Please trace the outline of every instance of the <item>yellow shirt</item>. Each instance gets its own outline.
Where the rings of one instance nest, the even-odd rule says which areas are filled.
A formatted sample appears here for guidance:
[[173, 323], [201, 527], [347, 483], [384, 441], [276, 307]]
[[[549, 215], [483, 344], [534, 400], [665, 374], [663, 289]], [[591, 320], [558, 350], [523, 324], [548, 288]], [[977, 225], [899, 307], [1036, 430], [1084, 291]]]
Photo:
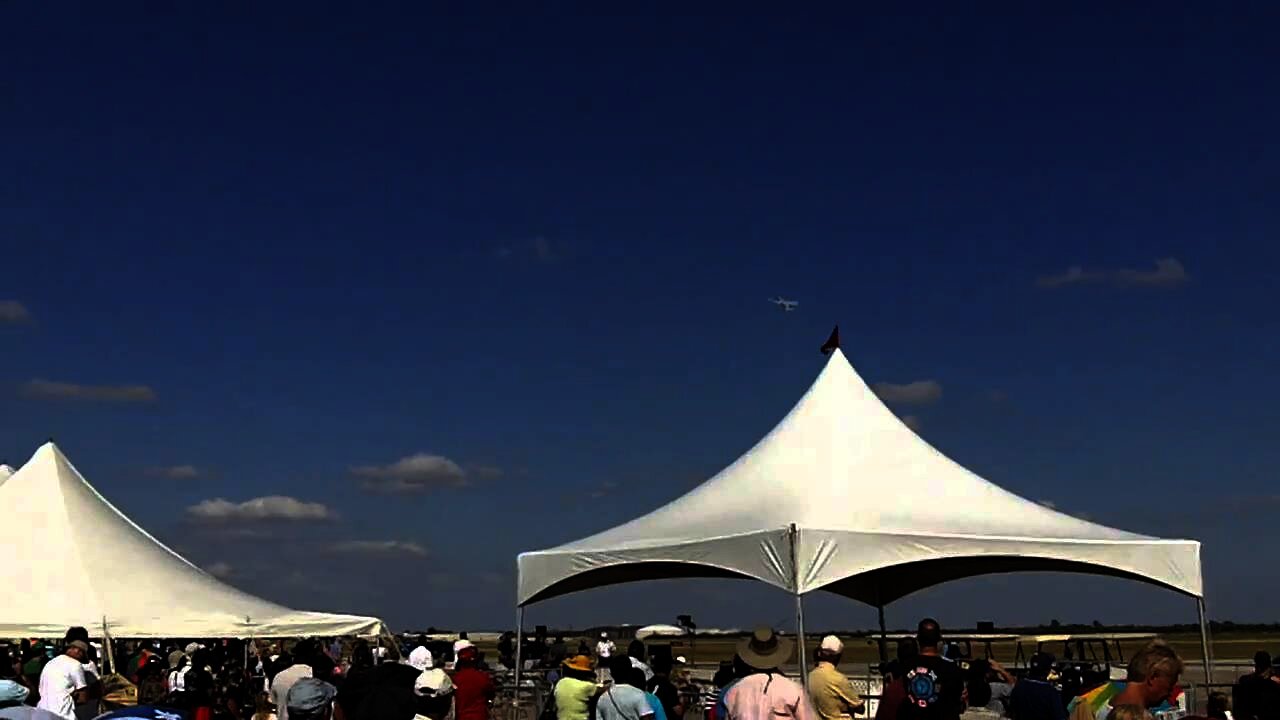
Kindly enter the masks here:
[[862, 709], [864, 702], [853, 690], [849, 679], [837, 670], [835, 666], [827, 662], [820, 662], [809, 675], [809, 693], [816, 712], [821, 720], [840, 720], [842, 715], [850, 715]]
[[558, 681], [553, 690], [556, 706], [558, 720], [588, 720], [590, 702], [597, 692], [597, 687], [595, 683], [576, 679], [571, 677], [563, 677]]

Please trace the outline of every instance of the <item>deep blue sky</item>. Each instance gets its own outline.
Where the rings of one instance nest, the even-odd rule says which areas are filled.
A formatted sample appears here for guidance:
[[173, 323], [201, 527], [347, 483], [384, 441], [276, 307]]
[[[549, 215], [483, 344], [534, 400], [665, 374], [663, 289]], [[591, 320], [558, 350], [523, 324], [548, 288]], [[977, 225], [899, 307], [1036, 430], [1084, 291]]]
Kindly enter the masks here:
[[[617, 14], [563, 3], [430, 13], [423, 4], [331, 9], [320, 3], [31, 4], [0, 9], [0, 330], [0, 456], [19, 463], [50, 435], [107, 497], [189, 556], [259, 594], [303, 607], [379, 613], [398, 626], [509, 624], [514, 555], [608, 527], [667, 501], [734, 459], [782, 417], [822, 366], [816, 348], [839, 321], [849, 358], [870, 382], [938, 381], [941, 400], [902, 409], [942, 451], [1008, 489], [1123, 528], [1203, 539], [1210, 608], [1217, 618], [1266, 619], [1280, 585], [1265, 554], [1276, 539], [1280, 345], [1273, 288], [1280, 261], [1280, 108], [1274, 3], [1085, 5], [1053, 10], [1022, 4], [907, 11], [691, 12], [675, 5]], [[902, 601], [888, 616], [902, 626], [926, 610], [948, 622], [1191, 621], [1191, 601], [1131, 583], [1063, 575], [958, 582]], [[535, 606], [531, 622], [664, 621], [689, 610], [705, 625], [784, 620], [791, 608], [783, 594], [743, 583], [700, 581], [614, 588]], [[322, 504], [335, 521], [194, 520], [186, 508], [217, 497], [236, 503], [274, 494]], [[352, 468], [389, 465], [419, 452], [443, 457], [409, 481], [446, 479], [422, 493], [370, 493]], [[814, 601], [815, 624], [869, 626], [874, 611], [833, 598]], [[777, 293], [802, 302], [790, 315], [764, 301]], [[1041, 283], [1077, 267], [1076, 282]]]

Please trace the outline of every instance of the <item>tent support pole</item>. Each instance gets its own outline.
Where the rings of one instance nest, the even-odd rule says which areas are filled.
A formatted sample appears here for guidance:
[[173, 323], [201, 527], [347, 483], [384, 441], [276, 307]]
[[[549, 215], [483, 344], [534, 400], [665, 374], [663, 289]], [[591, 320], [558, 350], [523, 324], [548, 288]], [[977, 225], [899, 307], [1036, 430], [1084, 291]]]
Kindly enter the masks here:
[[798, 593], [795, 596], [796, 602], [797, 624], [797, 635], [798, 639], [797, 650], [802, 683], [807, 695], [808, 689], [807, 653], [805, 633], [803, 603], [803, 596]]
[[514, 687], [511, 714], [512, 720], [516, 720], [519, 713], [519, 707], [521, 683], [522, 661], [524, 606], [520, 604], [517, 608], [515, 663]]
[[801, 679], [801, 683], [807, 695], [808, 691], [808, 685], [807, 656], [803, 606], [803, 595], [800, 589], [800, 571], [798, 561], [798, 527], [794, 523], [789, 526], [789, 533], [791, 548], [791, 557], [793, 572], [793, 589], [795, 594], [797, 631], [797, 649]]
[[887, 641], [886, 624], [883, 604], [877, 604], [878, 616], [878, 621], [880, 634], [879, 639], [879, 657], [882, 664], [887, 662]]
[[1197, 605], [1206, 685], [1206, 697], [1213, 680], [1213, 662], [1205, 602], [1203, 597], [1196, 597]]
[[112, 639], [108, 629], [107, 617], [105, 615], [102, 622], [103, 636], [103, 643], [106, 657], [104, 659], [106, 664], [109, 668], [109, 673], [114, 673], [118, 672], [116, 666], [114, 656], [114, 651], [112, 645]]

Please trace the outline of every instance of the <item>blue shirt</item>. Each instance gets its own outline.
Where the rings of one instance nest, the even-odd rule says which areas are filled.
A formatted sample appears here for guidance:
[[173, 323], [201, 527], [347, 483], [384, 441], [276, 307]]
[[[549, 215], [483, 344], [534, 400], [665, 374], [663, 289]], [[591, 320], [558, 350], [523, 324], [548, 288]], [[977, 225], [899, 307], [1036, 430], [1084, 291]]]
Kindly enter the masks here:
[[654, 712], [655, 720], [668, 720], [664, 709], [659, 699], [653, 693], [645, 692], [646, 699]]

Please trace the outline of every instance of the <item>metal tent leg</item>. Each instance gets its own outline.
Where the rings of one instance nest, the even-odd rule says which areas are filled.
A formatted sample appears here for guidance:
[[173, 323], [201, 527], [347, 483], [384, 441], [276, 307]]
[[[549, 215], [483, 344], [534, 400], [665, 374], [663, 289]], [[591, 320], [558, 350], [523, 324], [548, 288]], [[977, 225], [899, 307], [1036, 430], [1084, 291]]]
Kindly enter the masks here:
[[513, 693], [511, 716], [512, 720], [517, 720], [520, 699], [522, 664], [523, 630], [524, 606], [517, 606], [515, 665], [514, 681], [515, 687]]
[[803, 603], [803, 596], [800, 594], [796, 594], [797, 634], [797, 651], [799, 659], [799, 664], [801, 676], [801, 682], [807, 694], [808, 690], [808, 680], [806, 640], [805, 633]]
[[1203, 597], [1197, 597], [1197, 603], [1198, 617], [1199, 621], [1206, 686], [1206, 694], [1209, 686], [1213, 683], [1213, 660], [1205, 602]]
[[878, 621], [880, 634], [879, 641], [879, 655], [881, 663], [886, 663], [888, 659], [887, 650], [887, 641], [886, 624], [883, 604], [877, 605], [878, 615]]

